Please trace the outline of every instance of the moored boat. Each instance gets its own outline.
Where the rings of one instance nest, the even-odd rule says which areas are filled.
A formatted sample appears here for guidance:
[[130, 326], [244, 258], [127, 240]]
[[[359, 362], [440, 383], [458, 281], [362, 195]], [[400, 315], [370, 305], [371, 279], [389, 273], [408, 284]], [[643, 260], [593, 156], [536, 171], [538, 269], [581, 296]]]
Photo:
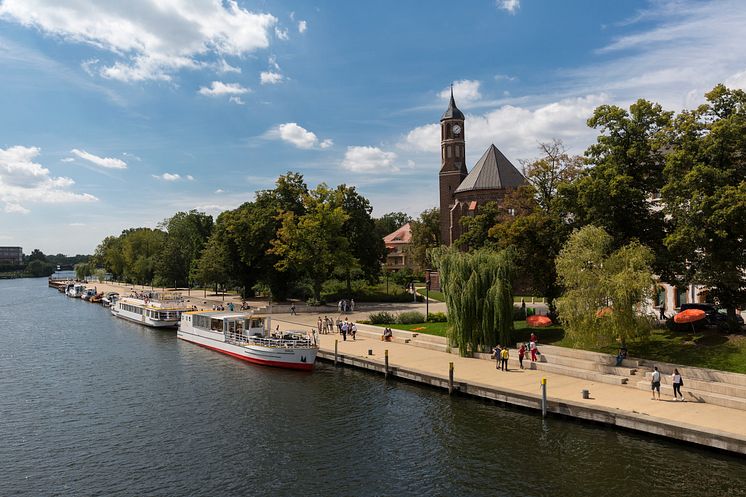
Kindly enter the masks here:
[[81, 298], [86, 290], [86, 285], [79, 283], [75, 283], [70, 286], [68, 286], [65, 293], [68, 297], [77, 298]]
[[304, 331], [271, 332], [271, 317], [245, 312], [236, 313], [220, 311], [190, 311], [182, 314], [177, 337], [182, 339], [252, 363], [292, 369], [311, 370], [314, 365], [318, 349], [315, 336]]
[[179, 325], [181, 314], [190, 309], [184, 305], [180, 294], [169, 293], [163, 294], [155, 292], [148, 292], [117, 299], [111, 306], [111, 312], [114, 316], [155, 328], [173, 328]]
[[101, 304], [104, 306], [109, 307], [113, 305], [116, 301], [120, 295], [116, 292], [107, 292], [101, 299]]

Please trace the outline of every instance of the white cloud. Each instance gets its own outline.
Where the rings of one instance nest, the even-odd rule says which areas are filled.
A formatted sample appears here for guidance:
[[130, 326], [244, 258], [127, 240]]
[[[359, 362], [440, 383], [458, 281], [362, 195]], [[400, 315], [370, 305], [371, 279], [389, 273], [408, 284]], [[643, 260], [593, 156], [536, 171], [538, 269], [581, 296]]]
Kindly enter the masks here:
[[191, 175], [186, 175], [186, 179], [189, 181], [194, 181], [195, 178]]
[[269, 46], [269, 33], [278, 21], [272, 14], [252, 12], [239, 6], [235, 0], [217, 1], [172, 0], [166, 3], [155, 0], [140, 0], [135, 5], [125, 2], [60, 2], [56, 0], [5, 0], [0, 6], [0, 18], [34, 28], [67, 42], [88, 44], [102, 51], [109, 52], [114, 62], [99, 68], [97, 62], [88, 65], [89, 71], [96, 67], [101, 76], [128, 82], [148, 80], [171, 80], [174, 73], [182, 69], [195, 69], [212, 65], [214, 60], [227, 56], [241, 56]]
[[274, 29], [275, 35], [278, 39], [283, 40], [288, 40], [289, 36], [288, 35], [288, 31], [287, 29], [283, 29], [276, 26]]
[[[476, 80], [461, 80], [453, 83], [453, 90], [454, 96], [459, 106], [467, 107], [472, 103], [480, 100], [482, 96], [480, 90], [481, 82]], [[449, 87], [439, 92], [439, 97], [443, 100], [448, 101], [450, 97], [451, 88]]]
[[76, 193], [67, 189], [75, 183], [72, 179], [64, 177], [52, 177], [49, 170], [34, 161], [40, 153], [40, 149], [36, 147], [13, 146], [6, 149], [0, 148], [0, 200], [6, 213], [26, 213], [30, 211], [22, 204], [31, 203], [59, 203], [86, 202], [99, 200], [94, 196], [86, 193]]
[[222, 58], [218, 60], [215, 66], [217, 72], [221, 74], [230, 73], [236, 73], [240, 74], [242, 71], [240, 67], [232, 66]]
[[78, 222], [72, 222], [67, 224], [69, 225], [67, 226], [74, 227], [82, 227], [86, 226], [86, 223]]
[[269, 84], [275, 84], [280, 83], [283, 79], [282, 74], [276, 72], [268, 71], [264, 71], [260, 73], [260, 80], [262, 85]]
[[496, 0], [496, 4], [499, 9], [505, 10], [511, 14], [515, 14], [520, 7], [520, 0]]
[[69, 163], [70, 162], [74, 162], [75, 160], [74, 158], [70, 157], [66, 157], [61, 159], [61, 162]]
[[393, 152], [386, 152], [377, 147], [363, 146], [351, 146], [348, 147], [341, 165], [344, 169], [355, 172], [364, 173], [372, 173], [395, 172], [400, 169], [393, 163], [397, 158], [397, 154]]
[[[465, 135], [467, 139], [467, 154], [479, 157], [492, 142], [503, 152], [514, 159], [528, 159], [537, 155], [536, 147], [539, 142], [549, 141], [554, 138], [561, 138], [571, 152], [580, 153], [592, 140], [596, 133], [586, 126], [586, 121], [596, 107], [609, 101], [609, 96], [604, 94], [565, 99], [535, 107], [523, 107], [511, 105], [505, 105], [480, 115], [468, 115], [465, 124]], [[439, 156], [440, 146], [440, 125], [434, 123], [418, 127], [408, 132], [399, 146], [405, 150], [434, 153]]]
[[229, 97], [229, 102], [239, 105], [245, 105], [245, 103], [241, 97], [236, 96], [233, 96]]
[[265, 136], [271, 139], [279, 139], [291, 144], [300, 149], [314, 149], [312, 148], [327, 149], [333, 145], [332, 139], [325, 139], [320, 141], [316, 134], [304, 128], [296, 123], [284, 123], [277, 126], [268, 131]]
[[169, 173], [167, 172], [160, 175], [152, 175], [153, 178], [162, 180], [170, 182], [173, 182], [181, 180], [182, 178], [179, 174], [175, 173]]
[[216, 195], [217, 194], [224, 193], [224, 190], [220, 188], [219, 188], [215, 190]]
[[88, 152], [84, 150], [72, 149], [70, 152], [78, 157], [94, 164], [95, 165], [108, 169], [126, 169], [128, 164], [120, 159], [115, 158], [101, 157]]
[[220, 81], [212, 81], [209, 87], [201, 87], [198, 91], [201, 95], [210, 96], [241, 95], [250, 92], [250, 90], [242, 86], [238, 83], [224, 83]]
[[307, 22], [304, 20], [300, 20], [298, 23], [298, 32], [301, 33], [301, 34], [306, 32], [307, 30]]

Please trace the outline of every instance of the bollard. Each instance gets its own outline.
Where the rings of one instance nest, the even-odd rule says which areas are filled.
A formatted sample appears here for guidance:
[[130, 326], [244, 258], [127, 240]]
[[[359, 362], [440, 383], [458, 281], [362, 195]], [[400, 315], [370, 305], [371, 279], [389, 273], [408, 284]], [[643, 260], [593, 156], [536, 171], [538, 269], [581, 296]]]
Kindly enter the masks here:
[[545, 377], [542, 380], [541, 386], [542, 392], [542, 417], [546, 417], [547, 411], [547, 400], [546, 393], [547, 381]]
[[582, 399], [590, 399], [590, 394], [589, 390], [585, 389], [581, 390]]
[[385, 351], [385, 359], [384, 357], [385, 365], [385, 369], [384, 371], [385, 375], [385, 379], [389, 378], [388, 377], [389, 371], [389, 352], [387, 348]]
[[449, 395], [453, 393], [454, 389], [453, 385], [454, 383], [454, 363], [450, 361], [449, 366], [449, 374], [448, 389]]
[[334, 364], [335, 368], [337, 366], [338, 350], [338, 339], [335, 339], [334, 354]]

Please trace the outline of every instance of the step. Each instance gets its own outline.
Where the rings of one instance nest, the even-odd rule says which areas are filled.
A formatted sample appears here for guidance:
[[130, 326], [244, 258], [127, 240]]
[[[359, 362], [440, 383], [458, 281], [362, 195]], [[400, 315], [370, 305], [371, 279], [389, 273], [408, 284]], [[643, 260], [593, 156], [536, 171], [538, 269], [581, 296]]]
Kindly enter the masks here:
[[541, 362], [545, 362], [567, 366], [614, 375], [625, 376], [635, 375], [636, 368], [622, 367], [616, 367], [612, 365], [608, 365], [589, 360], [544, 353], [540, 355]]
[[604, 383], [620, 385], [624, 385], [628, 382], [628, 378], [616, 375], [605, 374], [603, 373], [575, 368], [556, 364], [540, 362], [534, 362], [535, 369], [563, 375]]
[[[693, 379], [687, 377], [683, 377], [684, 381], [684, 389], [690, 389], [708, 393], [718, 394], [723, 395], [742, 398], [746, 399], [746, 387], [739, 385], [734, 385], [726, 383]], [[661, 374], [661, 385], [672, 385], [672, 380], [671, 375]], [[648, 371], [643, 376], [648, 383], [652, 380], [652, 372]]]
[[[564, 347], [548, 345], [543, 345], [539, 342], [538, 348], [541, 353], [556, 356], [569, 357], [596, 362], [602, 364], [615, 366], [616, 362], [616, 356], [608, 354]], [[639, 361], [636, 359], [625, 359], [622, 364], [624, 367], [635, 368], [639, 367]]]
[[[682, 393], [687, 401], [701, 402], [724, 407], [742, 410], [746, 410], [746, 398], [736, 397], [721, 394], [689, 389], [685, 379], [685, 384], [682, 388]], [[673, 398], [673, 386], [661, 383], [661, 398]], [[651, 385], [649, 381], [640, 381], [636, 384], [638, 389], [651, 392]]]

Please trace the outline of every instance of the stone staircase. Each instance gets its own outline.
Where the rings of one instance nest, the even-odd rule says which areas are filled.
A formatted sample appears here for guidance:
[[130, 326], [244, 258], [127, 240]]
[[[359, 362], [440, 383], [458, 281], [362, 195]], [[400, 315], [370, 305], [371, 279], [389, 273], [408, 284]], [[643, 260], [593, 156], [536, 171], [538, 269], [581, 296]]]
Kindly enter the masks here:
[[635, 384], [636, 388], [647, 391], [651, 391], [652, 365], [656, 365], [661, 373], [661, 397], [673, 398], [672, 374], [675, 366], [679, 371], [684, 381], [682, 393], [687, 401], [702, 402], [737, 409], [746, 410], [746, 375], [691, 367], [681, 367], [665, 363], [653, 363], [645, 360], [647, 370], [642, 379]]

